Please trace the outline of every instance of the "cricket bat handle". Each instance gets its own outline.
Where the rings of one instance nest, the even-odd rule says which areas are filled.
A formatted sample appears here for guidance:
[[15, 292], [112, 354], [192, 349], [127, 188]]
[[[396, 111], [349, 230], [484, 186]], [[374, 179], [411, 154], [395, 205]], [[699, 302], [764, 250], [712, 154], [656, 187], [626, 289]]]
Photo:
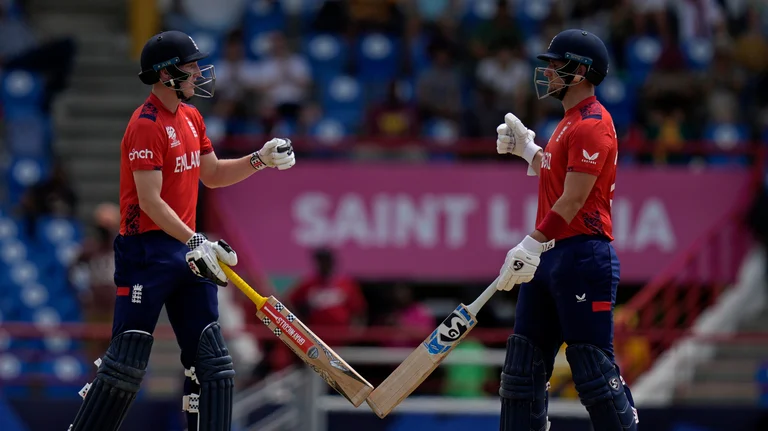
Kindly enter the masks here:
[[220, 266], [227, 277], [237, 287], [256, 305], [259, 310], [262, 308], [267, 301], [266, 297], [260, 295], [227, 265], [220, 261], [219, 262]]
[[499, 276], [483, 291], [477, 299], [467, 306], [467, 310], [474, 316], [476, 316], [480, 310], [487, 302], [497, 291], [496, 286], [499, 280]]

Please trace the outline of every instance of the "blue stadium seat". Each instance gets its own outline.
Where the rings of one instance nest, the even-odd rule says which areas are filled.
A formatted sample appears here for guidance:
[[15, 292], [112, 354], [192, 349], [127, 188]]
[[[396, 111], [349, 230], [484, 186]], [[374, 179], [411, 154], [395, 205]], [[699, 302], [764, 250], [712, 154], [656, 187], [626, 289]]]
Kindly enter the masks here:
[[420, 33], [412, 42], [409, 47], [409, 53], [411, 64], [411, 74], [417, 76], [431, 65], [431, 59], [428, 50], [430, 39], [425, 33]]
[[35, 370], [34, 364], [28, 361], [24, 361], [18, 356], [12, 353], [2, 353], [0, 356], [0, 385], [3, 389], [4, 394], [9, 397], [18, 397], [31, 395], [31, 386], [25, 381], [25, 377]]
[[304, 39], [302, 43], [302, 50], [308, 60], [312, 70], [313, 80], [321, 85], [336, 76], [343, 74], [348, 60], [347, 48], [343, 39], [339, 36], [328, 34], [314, 34]]
[[276, 2], [261, 0], [251, 0], [249, 5], [246, 9], [244, 21], [244, 34], [248, 48], [246, 51], [249, 58], [258, 59], [263, 56], [268, 45], [266, 42], [269, 34], [276, 31], [284, 31], [286, 24], [286, 19], [281, 2]]
[[33, 108], [27, 109], [16, 109], [12, 107], [8, 113], [7, 117], [5, 137], [8, 149], [11, 154], [20, 157], [45, 158], [50, 151], [51, 133], [51, 127], [50, 118], [38, 110]]
[[21, 157], [14, 157], [6, 174], [7, 179], [8, 195], [11, 202], [18, 203], [21, 197], [27, 188], [46, 178], [49, 171], [49, 161], [41, 158]]
[[5, 217], [0, 216], [0, 241], [4, 241], [18, 238], [19, 234], [19, 226], [13, 219]]
[[708, 39], [698, 38], [696, 39], [692, 39], [682, 44], [681, 48], [687, 65], [690, 68], [694, 70], [701, 71], [709, 69], [714, 55], [714, 49], [712, 41]]
[[429, 119], [422, 127], [422, 134], [427, 137], [436, 141], [446, 144], [450, 144], [456, 141], [459, 137], [460, 131], [458, 125], [450, 121], [442, 119]]
[[525, 38], [539, 34], [542, 27], [541, 23], [549, 16], [552, 4], [549, 0], [538, 0], [536, 1], [526, 1], [519, 4], [516, 9], [517, 13], [516, 20], [518, 27]]
[[726, 152], [726, 154], [715, 154], [706, 157], [707, 161], [712, 165], [745, 165], [749, 163], [747, 155], [731, 154], [727, 154], [727, 152], [735, 150], [746, 149], [749, 136], [749, 130], [748, 126], [741, 124], [714, 123], [709, 125], [704, 129], [703, 138], [707, 147], [715, 151]]
[[88, 372], [86, 363], [74, 355], [62, 354], [60, 355], [55, 355], [43, 361], [40, 365], [40, 371], [48, 377], [48, 384], [45, 391], [47, 395], [51, 397], [76, 398], [86, 379]]
[[29, 261], [22, 261], [20, 262], [16, 262], [9, 266], [8, 273], [12, 282], [18, 286], [22, 286], [37, 281], [40, 273], [38, 266]]
[[332, 145], [347, 136], [349, 133], [343, 122], [331, 117], [325, 116], [327, 117], [321, 119], [310, 128], [309, 132], [310, 136], [314, 137], [323, 143], [330, 145]]
[[197, 28], [190, 31], [189, 35], [197, 45], [200, 51], [209, 53], [208, 57], [200, 62], [201, 67], [218, 61], [223, 54], [222, 50], [224, 38], [224, 34], [220, 32], [205, 29]]
[[4, 110], [4, 115], [10, 117], [14, 116], [18, 112], [22, 112], [30, 110], [37, 110], [42, 103], [44, 92], [44, 86], [42, 77], [37, 74], [23, 70], [11, 70], [3, 73], [1, 78], [2, 82], [2, 87], [0, 90], [0, 97]]
[[82, 229], [79, 223], [75, 220], [67, 218], [46, 216], [38, 218], [37, 225], [39, 233], [39, 237], [48, 245], [54, 246], [67, 243], [76, 242], [82, 240]]
[[463, 14], [461, 18], [461, 26], [470, 30], [480, 24], [493, 18], [497, 11], [497, 0], [473, 0], [475, 1], [464, 2], [464, 6]]
[[323, 89], [322, 102], [323, 108], [327, 115], [341, 121], [345, 128], [350, 129], [355, 129], [359, 124], [365, 108], [364, 101], [363, 92], [359, 81], [352, 77], [348, 76], [338, 76], [330, 81]]
[[395, 78], [400, 71], [401, 42], [399, 38], [381, 33], [370, 33], [362, 35], [355, 41], [355, 62], [359, 78], [366, 83], [374, 83], [387, 82]]
[[560, 119], [553, 117], [542, 120], [532, 128], [536, 134], [535, 140], [539, 146], [545, 147], [548, 141], [554, 132], [556, 128], [559, 123]]
[[56, 304], [58, 301], [58, 297], [55, 301], [51, 299], [48, 289], [44, 285], [37, 283], [31, 282], [22, 286], [18, 289], [19, 301], [25, 307], [32, 310], [36, 310], [50, 304]]
[[596, 89], [596, 94], [599, 100], [610, 113], [613, 119], [617, 131], [620, 136], [633, 121], [635, 108], [635, 93], [632, 87], [628, 85], [621, 79], [615, 76], [608, 76], [604, 80]]
[[625, 46], [627, 69], [631, 84], [637, 86], [642, 86], [646, 79], [658, 60], [662, 52], [662, 44], [658, 38], [647, 36], [642, 36], [629, 39]]
[[27, 260], [28, 252], [27, 245], [23, 242], [14, 238], [10, 238], [3, 240], [0, 246], [0, 258], [6, 265], [10, 265], [16, 262]]

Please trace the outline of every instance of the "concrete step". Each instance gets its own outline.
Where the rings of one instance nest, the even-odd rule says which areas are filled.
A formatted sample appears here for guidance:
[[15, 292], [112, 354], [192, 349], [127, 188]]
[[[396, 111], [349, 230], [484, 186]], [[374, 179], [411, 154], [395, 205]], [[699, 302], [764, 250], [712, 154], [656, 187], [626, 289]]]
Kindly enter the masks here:
[[73, 172], [72, 177], [72, 184], [79, 196], [87, 197], [88, 200], [92, 202], [99, 202], [106, 201], [115, 202], [119, 197], [119, 181], [103, 181], [79, 180]]
[[126, 2], [117, 2], [113, 0], [68, 0], [64, 2], [57, 0], [29, 0], [28, 3], [31, 10], [43, 12], [55, 11], [65, 13], [69, 13], [83, 11], [90, 11], [93, 13], [105, 14], [120, 13], [125, 13], [127, 9]]
[[[115, 29], [121, 32], [125, 31], [125, 18], [119, 14], [105, 14], [97, 11], [79, 10], [74, 12], [49, 11], [45, 13], [35, 13], [31, 21], [31, 25], [40, 32], [43, 38], [59, 37], [64, 36], [71, 37], [76, 36], [106, 37], [116, 33]], [[64, 5], [68, 2], [59, 2]]]
[[738, 383], [749, 383], [754, 382], [755, 377], [760, 361], [755, 359], [737, 359], [731, 359], [717, 360], [705, 363], [696, 368], [694, 376], [694, 382], [698, 383], [711, 382]]
[[100, 78], [111, 78], [115, 83], [128, 82], [128, 80], [140, 82], [137, 76], [140, 68], [139, 63], [128, 58], [121, 53], [106, 54], [101, 54], [81, 53], [76, 60], [74, 67], [74, 71], [73, 76], [77, 76], [79, 79]]
[[110, 178], [119, 178], [120, 166], [120, 158], [79, 157], [69, 161], [69, 169], [72, 177], [75, 177], [82, 181], [93, 180], [101, 183]]
[[139, 95], [146, 97], [149, 92], [149, 87], [142, 84], [138, 77], [138, 62], [130, 69], [130, 73], [126, 72], [118, 78], [106, 75], [93, 75], [93, 70], [89, 70], [87, 76], [75, 75], [71, 78], [69, 90], [72, 94], [84, 95], [93, 94], [107, 94], [122, 98], [125, 97]]
[[57, 119], [56, 123], [57, 133], [60, 139], [99, 139], [106, 143], [114, 142], [117, 146], [121, 141], [127, 126], [128, 119], [124, 118], [112, 119], [105, 118], [95, 122], [90, 119], [85, 118], [77, 118], [75, 119], [61, 120]]
[[768, 344], [729, 344], [723, 343], [717, 347], [717, 351], [715, 355], [715, 359], [752, 359], [759, 360], [768, 357]]
[[127, 124], [133, 112], [145, 101], [146, 95], [139, 93], [134, 93], [134, 95], [116, 94], [87, 94], [71, 92], [70, 94], [63, 96], [60, 105], [56, 109], [60, 109], [62, 114], [71, 119], [80, 118], [86, 118], [92, 121], [100, 121], [106, 117], [109, 119], [117, 119], [122, 118]]
[[676, 403], [688, 405], [716, 405], [720, 406], [729, 405], [752, 405], [756, 404], [759, 396], [759, 389], [755, 383], [726, 383], [719, 382], [715, 383], [694, 383], [676, 388]]
[[82, 157], [85, 153], [91, 158], [96, 158], [100, 160], [119, 160], [120, 156], [120, 141], [110, 141], [106, 142], [102, 140], [85, 138], [86, 139], [56, 139], [55, 147], [64, 157], [73, 158]]

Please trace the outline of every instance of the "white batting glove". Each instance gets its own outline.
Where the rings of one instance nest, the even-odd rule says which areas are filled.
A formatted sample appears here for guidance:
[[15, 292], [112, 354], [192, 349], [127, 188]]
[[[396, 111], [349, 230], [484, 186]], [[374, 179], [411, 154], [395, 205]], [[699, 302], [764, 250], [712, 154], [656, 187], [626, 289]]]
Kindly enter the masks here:
[[512, 289], [515, 285], [531, 281], [540, 262], [540, 257], [543, 252], [551, 249], [554, 245], [554, 239], [545, 243], [541, 243], [529, 236], [526, 236], [521, 243], [508, 251], [504, 264], [500, 271], [500, 277], [496, 286], [497, 290], [508, 291]]
[[497, 127], [497, 152], [500, 154], [510, 153], [520, 157], [524, 159], [531, 165], [536, 153], [543, 149], [534, 142], [535, 132], [525, 127], [521, 121], [513, 113], [507, 113], [504, 118], [505, 122]]
[[274, 138], [266, 143], [259, 151], [253, 153], [250, 161], [252, 166], [258, 171], [267, 167], [274, 168], [281, 170], [285, 170], [290, 168], [295, 165], [295, 156], [290, 139]]
[[238, 260], [235, 251], [223, 240], [213, 242], [209, 241], [205, 235], [197, 232], [193, 237], [188, 240], [187, 244], [190, 250], [186, 255], [186, 259], [191, 270], [198, 276], [209, 279], [220, 286], [227, 286], [227, 278], [219, 264], [219, 260], [230, 266], [236, 265]]

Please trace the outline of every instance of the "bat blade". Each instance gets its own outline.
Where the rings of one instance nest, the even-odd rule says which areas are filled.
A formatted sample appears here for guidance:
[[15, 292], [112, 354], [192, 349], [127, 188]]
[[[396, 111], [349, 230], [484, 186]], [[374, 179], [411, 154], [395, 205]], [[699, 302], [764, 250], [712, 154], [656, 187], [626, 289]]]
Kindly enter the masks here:
[[360, 406], [373, 391], [374, 387], [350, 366], [335, 352], [330, 348], [273, 296], [270, 296], [261, 308], [257, 311], [257, 315], [272, 332], [311, 368], [327, 383], [356, 407]]
[[368, 396], [366, 401], [371, 409], [382, 419], [387, 415], [416, 389], [427, 378], [474, 327], [477, 323], [477, 319], [464, 304], [460, 304], [396, 369]]

